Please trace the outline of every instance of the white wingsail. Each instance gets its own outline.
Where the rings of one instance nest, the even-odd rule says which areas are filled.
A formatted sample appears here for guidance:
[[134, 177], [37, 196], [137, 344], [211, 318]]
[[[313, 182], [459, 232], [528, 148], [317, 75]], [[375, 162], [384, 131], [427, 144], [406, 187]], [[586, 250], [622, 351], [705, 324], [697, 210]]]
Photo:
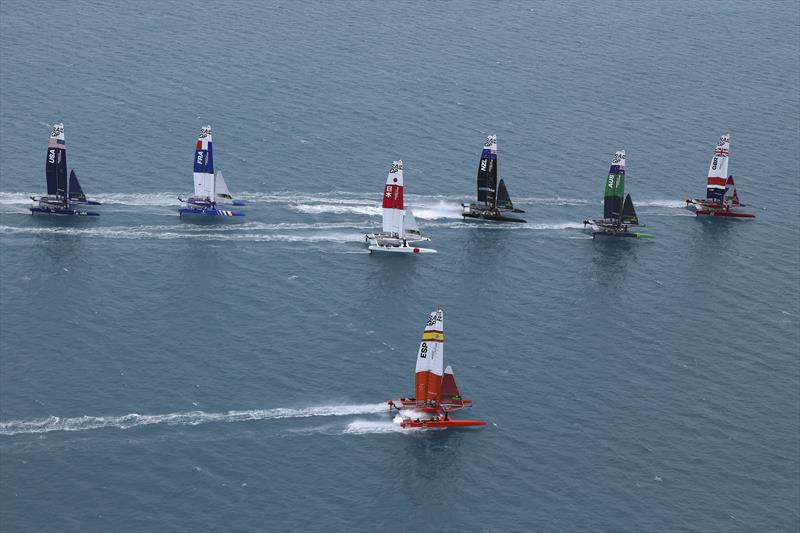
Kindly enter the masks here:
[[401, 159], [393, 162], [387, 178], [384, 192], [382, 205], [383, 223], [383, 232], [387, 234], [395, 234], [399, 236], [403, 235], [404, 204], [403, 203], [403, 164]]
[[714, 151], [709, 168], [707, 182], [707, 199], [719, 203], [723, 202], [725, 192], [727, 183], [728, 171], [728, 161], [730, 150], [730, 134], [726, 132], [720, 139]]

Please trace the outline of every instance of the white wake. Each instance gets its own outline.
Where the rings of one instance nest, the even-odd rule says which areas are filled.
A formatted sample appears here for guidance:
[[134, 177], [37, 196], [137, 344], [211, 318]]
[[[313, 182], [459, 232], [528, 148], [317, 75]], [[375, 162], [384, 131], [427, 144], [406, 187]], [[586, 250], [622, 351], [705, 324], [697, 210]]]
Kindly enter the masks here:
[[385, 413], [388, 409], [385, 403], [371, 404], [322, 406], [303, 408], [282, 408], [232, 411], [213, 413], [198, 411], [145, 415], [133, 413], [121, 416], [87, 416], [67, 418], [52, 416], [47, 418], [23, 420], [13, 420], [0, 422], [0, 436], [10, 436], [22, 434], [36, 434], [60, 431], [84, 431], [105, 428], [127, 429], [136, 427], [152, 425], [191, 426], [215, 422], [236, 422], [296, 418], [346, 416], [381, 413]]

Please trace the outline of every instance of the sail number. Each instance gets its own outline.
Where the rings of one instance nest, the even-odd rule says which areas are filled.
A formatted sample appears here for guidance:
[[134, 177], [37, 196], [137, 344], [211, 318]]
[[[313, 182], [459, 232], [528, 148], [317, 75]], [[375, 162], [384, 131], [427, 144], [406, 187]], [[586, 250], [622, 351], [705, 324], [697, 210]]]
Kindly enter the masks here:
[[481, 172], [482, 171], [486, 171], [487, 159], [482, 159], [480, 165]]
[[427, 343], [423, 342], [422, 341], [420, 348], [420, 353], [419, 357], [422, 358], [426, 358], [428, 350]]
[[53, 149], [49, 150], [49, 163], [55, 163], [55, 151], [56, 150]]

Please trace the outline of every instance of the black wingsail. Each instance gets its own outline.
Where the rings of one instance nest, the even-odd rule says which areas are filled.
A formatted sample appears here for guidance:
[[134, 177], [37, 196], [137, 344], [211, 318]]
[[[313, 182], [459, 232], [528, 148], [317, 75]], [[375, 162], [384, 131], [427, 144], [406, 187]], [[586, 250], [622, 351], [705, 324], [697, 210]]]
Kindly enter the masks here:
[[86, 196], [81, 187], [78, 180], [74, 170], [71, 170], [69, 177], [69, 199], [72, 200], [82, 201], [86, 201]]
[[639, 223], [632, 200], [629, 193], [625, 198], [621, 216], [621, 220], [623, 224], [637, 224]]
[[492, 135], [486, 141], [481, 156], [477, 177], [477, 197], [478, 201], [490, 205], [494, 205], [497, 180], [497, 165], [496, 142], [496, 136]]
[[66, 203], [67, 199], [68, 184], [67, 179], [67, 166], [63, 124], [57, 124], [53, 126], [48, 145], [46, 159], [46, 172], [48, 195], [53, 196], [61, 196]]

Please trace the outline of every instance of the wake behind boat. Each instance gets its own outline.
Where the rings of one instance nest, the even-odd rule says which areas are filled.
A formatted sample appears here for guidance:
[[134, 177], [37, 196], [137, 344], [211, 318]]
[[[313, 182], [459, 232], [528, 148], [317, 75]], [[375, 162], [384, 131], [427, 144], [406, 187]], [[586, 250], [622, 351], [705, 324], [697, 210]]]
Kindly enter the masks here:
[[67, 165], [64, 129], [63, 123], [53, 125], [47, 149], [46, 166], [47, 195], [39, 197], [30, 197], [35, 203], [30, 209], [32, 214], [79, 216], [100, 216], [95, 212], [90, 212], [78, 208], [78, 204], [99, 205], [99, 202], [88, 202], [73, 171], [67, 179]]
[[177, 198], [186, 205], [178, 209], [179, 217], [201, 221], [212, 221], [225, 220], [225, 217], [245, 217], [245, 212], [221, 209], [218, 205], [245, 205], [240, 201], [234, 201], [221, 172], [214, 173], [212, 134], [210, 125], [202, 128], [196, 145], [193, 174], [194, 178], [194, 194], [186, 199]]
[[382, 204], [383, 227], [380, 233], [366, 234], [365, 239], [371, 252], [376, 251], [394, 253], [419, 254], [438, 253], [434, 249], [418, 247], [413, 243], [428, 241], [429, 238], [422, 236], [411, 209], [404, 206], [403, 161], [399, 160], [393, 162], [386, 180]]
[[740, 201], [732, 175], [728, 175], [728, 162], [730, 150], [730, 134], [727, 133], [721, 137], [713, 154], [709, 169], [707, 181], [707, 195], [705, 199], [686, 199], [687, 207], [694, 210], [697, 216], [725, 217], [751, 219], [756, 217], [754, 215], [733, 210], [744, 206]]
[[462, 203], [462, 217], [486, 220], [517, 222], [527, 222], [514, 215], [525, 211], [514, 208], [505, 184], [501, 178], [498, 183], [497, 156], [497, 135], [490, 135], [485, 142], [480, 159], [477, 177], [477, 202], [467, 205]]
[[472, 401], [461, 397], [450, 365], [443, 369], [444, 334], [443, 329], [443, 311], [440, 309], [429, 314], [421, 340], [416, 364], [415, 379], [415, 398], [403, 398], [387, 401], [389, 407], [398, 411], [401, 428], [434, 428], [484, 426], [486, 422], [479, 420], [456, 420], [451, 417], [451, 413], [472, 406]]
[[651, 234], [632, 231], [631, 228], [641, 225], [635, 211], [634, 205], [630, 195], [625, 195], [624, 189], [625, 173], [625, 150], [620, 150], [615, 153], [606, 181], [604, 197], [604, 213], [602, 219], [592, 219], [583, 221], [584, 226], [591, 229], [593, 237], [602, 236], [614, 237], [653, 238]]

